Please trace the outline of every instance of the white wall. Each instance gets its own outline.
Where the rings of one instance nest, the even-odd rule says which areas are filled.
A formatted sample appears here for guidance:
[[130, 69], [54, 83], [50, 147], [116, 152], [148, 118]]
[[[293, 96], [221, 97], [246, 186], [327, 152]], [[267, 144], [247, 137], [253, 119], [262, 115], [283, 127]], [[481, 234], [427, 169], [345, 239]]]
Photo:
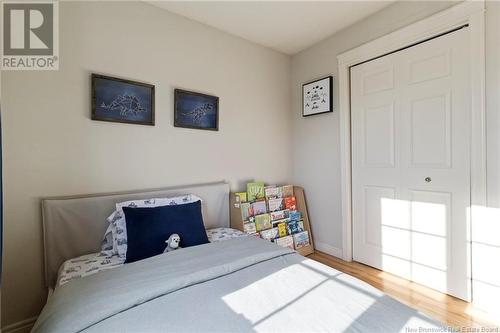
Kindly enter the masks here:
[[[342, 238], [341, 205], [340, 189], [339, 116], [338, 109], [333, 113], [304, 118], [301, 117], [301, 84], [322, 76], [337, 74], [337, 55], [362, 44], [424, 18], [455, 4], [451, 2], [398, 2], [296, 55], [292, 59], [292, 94], [294, 165], [294, 183], [302, 186], [307, 190], [308, 206], [317, 249], [337, 256], [341, 256]], [[498, 300], [500, 296], [500, 200], [500, 34], [500, 2], [486, 2], [486, 32], [487, 152], [487, 169], [488, 207], [481, 207], [484, 216], [473, 225], [473, 277], [474, 303], [484, 308], [498, 311]], [[334, 86], [334, 96], [338, 96], [338, 85]]]
[[335, 112], [305, 118], [301, 117], [301, 87], [303, 83], [328, 75], [333, 75], [336, 81], [337, 69], [337, 55], [429, 16], [452, 5], [452, 2], [405, 2], [398, 2], [351, 26], [306, 50], [292, 57], [292, 91], [294, 174], [294, 183], [303, 186], [307, 192], [308, 208], [313, 230], [315, 245], [317, 249], [336, 256], [341, 256], [342, 234], [340, 184], [340, 147], [338, 102], [335, 98], [338, 94], [337, 81], [334, 82], [334, 95]]
[[472, 237], [473, 244], [472, 249], [473, 301], [475, 305], [495, 313], [500, 317], [500, 307], [498, 306], [500, 297], [500, 2], [488, 1], [486, 5], [486, 40], [486, 113], [487, 147], [487, 207], [480, 207], [482, 218], [473, 220]]
[[[235, 190], [251, 177], [269, 182], [290, 182], [292, 173], [290, 144], [292, 132], [289, 107], [290, 58], [286, 56], [140, 2], [60, 2], [60, 70], [47, 72], [8, 72], [2, 73], [5, 219], [4, 224], [4, 259], [2, 285], [2, 324], [8, 325], [39, 314], [44, 299], [41, 230], [39, 197], [139, 189], [228, 179]], [[90, 116], [90, 72], [95, 72], [148, 82], [156, 85], [156, 127], [91, 121]], [[173, 128], [173, 89], [177, 87], [218, 95], [220, 99], [220, 128], [218, 132]]]

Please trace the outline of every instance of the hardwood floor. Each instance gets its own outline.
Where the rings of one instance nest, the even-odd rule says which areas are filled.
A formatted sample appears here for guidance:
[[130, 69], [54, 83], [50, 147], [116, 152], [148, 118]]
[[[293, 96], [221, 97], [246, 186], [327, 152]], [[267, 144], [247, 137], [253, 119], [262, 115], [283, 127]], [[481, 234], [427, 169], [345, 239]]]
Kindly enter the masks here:
[[307, 257], [358, 278], [364, 281], [401, 302], [426, 314], [431, 317], [444, 323], [450, 326], [462, 328], [473, 327], [492, 327], [496, 328], [500, 327], [500, 318], [496, 318], [474, 307], [469, 303], [418, 284], [396, 276], [362, 264], [354, 262], [347, 262], [317, 251]]

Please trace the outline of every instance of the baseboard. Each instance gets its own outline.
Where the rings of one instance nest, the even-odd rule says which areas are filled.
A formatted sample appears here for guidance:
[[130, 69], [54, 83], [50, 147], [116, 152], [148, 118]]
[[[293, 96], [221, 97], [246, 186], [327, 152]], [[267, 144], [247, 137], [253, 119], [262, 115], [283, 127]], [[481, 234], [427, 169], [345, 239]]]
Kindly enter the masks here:
[[320, 251], [335, 257], [342, 259], [343, 255], [343, 253], [342, 249], [334, 247], [330, 245], [323, 243], [315, 241], [314, 242], [314, 246], [316, 250]]
[[8, 325], [3, 327], [0, 331], [2, 333], [26, 333], [30, 332], [31, 329], [36, 321], [37, 317], [36, 316]]

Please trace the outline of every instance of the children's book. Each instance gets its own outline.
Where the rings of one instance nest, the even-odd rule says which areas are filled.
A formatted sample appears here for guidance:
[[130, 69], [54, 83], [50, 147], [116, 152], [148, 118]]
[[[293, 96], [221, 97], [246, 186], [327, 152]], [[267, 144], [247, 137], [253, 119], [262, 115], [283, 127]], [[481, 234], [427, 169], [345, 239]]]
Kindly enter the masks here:
[[247, 200], [250, 201], [254, 201], [258, 199], [262, 199], [265, 197], [264, 186], [264, 182], [250, 182], [252, 183], [247, 183]]
[[272, 227], [269, 214], [260, 214], [262, 215], [257, 215], [255, 216], [255, 220], [256, 230], [259, 231], [260, 231], [271, 228]]
[[281, 187], [271, 186], [267, 186], [269, 187], [265, 187], [265, 197], [268, 198], [277, 198], [281, 197]]
[[282, 210], [280, 211], [270, 212], [270, 216], [272, 221], [283, 219], [285, 219], [289, 217], [289, 211], [287, 210]]
[[284, 185], [286, 186], [282, 186], [282, 197], [284, 197], [285, 198], [294, 196], [293, 187], [293, 185]]
[[244, 223], [244, 232], [251, 234], [256, 233], [256, 227], [255, 223], [251, 222], [246, 222], [248, 223]]
[[267, 212], [266, 202], [263, 200], [259, 201], [257, 201], [252, 203], [253, 216], [254, 215], [258, 215], [263, 214]]
[[285, 208], [290, 210], [291, 211], [296, 210], [296, 198], [292, 196], [293, 197], [287, 197], [284, 199], [285, 203]]
[[269, 212], [273, 212], [283, 210], [284, 208], [284, 203], [282, 198], [269, 198], [268, 201]]
[[283, 223], [278, 223], [277, 226], [279, 237], [282, 237], [287, 236], [287, 223], [285, 222], [281, 222]]
[[269, 241], [276, 239], [274, 238], [278, 238], [279, 233], [278, 232], [278, 228], [270, 228], [272, 229], [268, 229], [260, 231], [260, 235], [262, 239], [271, 240]]
[[298, 211], [290, 211], [289, 216], [290, 220], [293, 221], [297, 221], [301, 220], [301, 213]]
[[289, 222], [289, 219], [287, 218], [283, 219], [277, 220], [270, 222], [272, 223], [272, 227], [276, 227], [279, 226], [277, 225], [281, 223], [285, 223], [285, 224]]
[[309, 245], [309, 236], [307, 231], [302, 231], [304, 232], [297, 233], [293, 235], [293, 240], [295, 245], [295, 249], [299, 249], [305, 246]]
[[275, 239], [275, 243], [280, 246], [285, 247], [289, 247], [290, 249], [294, 249], [294, 242], [292, 236], [284, 236], [286, 237], [282, 237]]
[[245, 192], [236, 192], [235, 194], [236, 202], [243, 203], [243, 202], [247, 202], [247, 193]]
[[248, 203], [241, 203], [241, 207], [240, 205], [242, 219], [243, 221], [247, 221], [249, 218], [250, 217], [254, 215], [253, 212], [251, 204], [247, 202]]
[[287, 223], [287, 230], [289, 234], [294, 234], [305, 231], [303, 221], [289, 221], [291, 222]]

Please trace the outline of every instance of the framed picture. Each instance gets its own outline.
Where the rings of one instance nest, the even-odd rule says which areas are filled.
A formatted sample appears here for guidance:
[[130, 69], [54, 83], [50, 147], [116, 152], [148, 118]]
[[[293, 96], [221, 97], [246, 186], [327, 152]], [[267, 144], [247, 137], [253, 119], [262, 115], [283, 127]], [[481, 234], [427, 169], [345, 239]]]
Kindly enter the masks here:
[[332, 95], [333, 77], [329, 76], [324, 78], [307, 83], [303, 84], [302, 88], [303, 100], [303, 117], [325, 113], [329, 112], [333, 112], [333, 99]]
[[219, 99], [218, 97], [179, 89], [175, 89], [174, 94], [174, 126], [178, 127], [211, 130], [218, 131], [218, 105]]
[[91, 118], [94, 120], [149, 125], [154, 125], [155, 121], [154, 106], [155, 100], [155, 86], [150, 84], [101, 75], [96, 74], [92, 74], [92, 114]]

